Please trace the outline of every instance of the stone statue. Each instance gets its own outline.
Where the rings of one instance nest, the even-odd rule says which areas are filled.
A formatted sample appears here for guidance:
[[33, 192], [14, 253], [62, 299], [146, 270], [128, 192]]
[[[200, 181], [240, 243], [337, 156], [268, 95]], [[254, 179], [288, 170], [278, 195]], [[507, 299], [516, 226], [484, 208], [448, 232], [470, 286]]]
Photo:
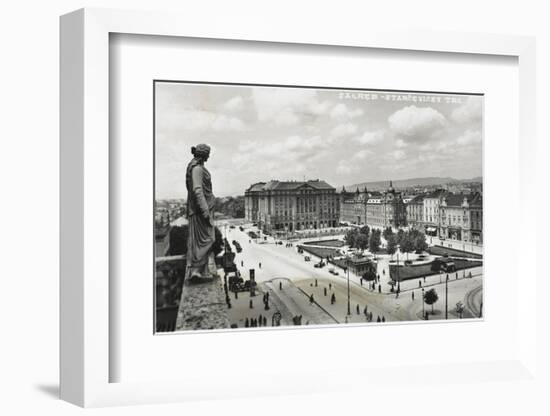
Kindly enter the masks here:
[[188, 277], [191, 282], [199, 282], [212, 279], [215, 272], [212, 247], [215, 240], [215, 234], [213, 220], [214, 196], [212, 192], [211, 175], [204, 165], [210, 155], [210, 147], [205, 144], [200, 144], [191, 148], [191, 152], [194, 157], [187, 166], [186, 175], [186, 186], [188, 194], [187, 201], [187, 216], [189, 224], [189, 232], [187, 257]]

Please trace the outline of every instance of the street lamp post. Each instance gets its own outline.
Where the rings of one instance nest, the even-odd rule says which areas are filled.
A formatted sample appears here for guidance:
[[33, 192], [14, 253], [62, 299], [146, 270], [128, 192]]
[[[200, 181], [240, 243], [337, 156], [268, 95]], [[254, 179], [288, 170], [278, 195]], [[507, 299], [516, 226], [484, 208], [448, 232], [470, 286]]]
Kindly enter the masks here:
[[349, 270], [349, 257], [346, 257], [346, 261], [347, 283], [347, 315], [349, 316], [351, 315], [350, 298], [350, 289]]
[[[399, 252], [397, 252], [397, 265], [396, 269], [397, 273], [397, 292], [401, 291], [400, 290], [400, 286], [399, 271]], [[390, 277], [391, 279], [391, 276]]]
[[445, 319], [448, 319], [448, 285], [449, 277], [447, 273], [446, 277], [445, 286]]

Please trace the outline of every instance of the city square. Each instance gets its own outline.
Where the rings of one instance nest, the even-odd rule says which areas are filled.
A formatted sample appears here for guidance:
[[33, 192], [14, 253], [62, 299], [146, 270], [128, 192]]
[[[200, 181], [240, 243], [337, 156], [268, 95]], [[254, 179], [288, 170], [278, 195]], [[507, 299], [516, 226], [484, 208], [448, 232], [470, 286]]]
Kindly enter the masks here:
[[[260, 315], [267, 316], [270, 327], [272, 314], [279, 311], [284, 315], [281, 324], [292, 325], [291, 317], [302, 315], [302, 324], [366, 323], [377, 322], [378, 316], [386, 322], [425, 320], [428, 311], [427, 319], [445, 319], [445, 284], [448, 274], [441, 273], [421, 278], [423, 287], [419, 288], [417, 279], [402, 282], [398, 297], [391, 289], [389, 273], [389, 255], [377, 255], [377, 274], [380, 278], [381, 291], [369, 288], [368, 282], [361, 283], [361, 276], [349, 272], [350, 298], [350, 314], [348, 314], [348, 297], [347, 292], [348, 272], [343, 268], [338, 268], [338, 276], [329, 272], [329, 267], [317, 268], [313, 266], [323, 259], [311, 254], [298, 253], [297, 246], [308, 240], [296, 240], [289, 246], [277, 243], [277, 239], [262, 234], [251, 224], [244, 230], [255, 230], [259, 235], [259, 239], [251, 239], [246, 233], [225, 223], [222, 227], [226, 229], [228, 240], [237, 240], [244, 250], [235, 256], [235, 261], [244, 276], [253, 268], [259, 291], [253, 298], [249, 293], [238, 294], [238, 299], [231, 299], [233, 309], [229, 312], [234, 324], [243, 327], [246, 318], [252, 319]], [[447, 307], [449, 319], [481, 318], [483, 268], [479, 266], [449, 274]], [[439, 296], [433, 315], [429, 306], [423, 302], [422, 289], [426, 290], [435, 288]], [[266, 292], [271, 294], [270, 310], [265, 311], [260, 299], [261, 294]], [[456, 306], [460, 302], [465, 306], [461, 316], [457, 313]], [[337, 301], [332, 305], [330, 299], [334, 292]], [[373, 319], [369, 320], [365, 313], [365, 307], [367, 313], [373, 313]], [[249, 308], [250, 298], [254, 303], [254, 308]], [[308, 256], [312, 258], [309, 262], [303, 259]], [[238, 303], [245, 306], [236, 309]], [[309, 302], [312, 294], [314, 302]], [[282, 281], [282, 290], [278, 287]]]
[[[369, 325], [483, 318], [483, 185], [481, 152], [483, 96], [471, 94], [372, 92], [343, 92], [336, 89], [299, 88], [235, 85], [231, 86], [162, 81], [155, 84], [157, 103], [155, 217], [155, 319], [157, 332], [214, 329], [239, 329], [351, 324]], [[368, 94], [368, 100], [355, 100], [356, 94]]]

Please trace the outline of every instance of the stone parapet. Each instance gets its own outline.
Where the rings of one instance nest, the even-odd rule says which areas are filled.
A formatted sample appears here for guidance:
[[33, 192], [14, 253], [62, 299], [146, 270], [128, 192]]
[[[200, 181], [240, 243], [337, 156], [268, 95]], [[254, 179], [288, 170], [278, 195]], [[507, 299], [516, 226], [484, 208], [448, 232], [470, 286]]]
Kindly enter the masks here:
[[176, 331], [190, 330], [219, 329], [230, 328], [230, 323], [228, 313], [228, 308], [222, 280], [216, 272], [213, 279], [203, 282], [198, 283], [192, 282], [186, 278], [183, 285], [182, 292], [176, 323]]

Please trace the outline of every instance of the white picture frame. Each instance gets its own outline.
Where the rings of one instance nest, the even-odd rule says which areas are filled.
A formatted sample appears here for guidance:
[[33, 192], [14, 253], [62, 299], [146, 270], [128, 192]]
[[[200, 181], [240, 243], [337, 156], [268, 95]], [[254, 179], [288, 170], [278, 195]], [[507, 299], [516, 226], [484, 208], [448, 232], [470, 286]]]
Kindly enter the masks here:
[[[340, 47], [375, 48], [446, 53], [502, 55], [518, 58], [519, 71], [519, 182], [520, 226], [527, 241], [535, 241], [536, 219], [529, 208], [534, 202], [536, 191], [530, 179], [535, 173], [536, 111], [535, 43], [534, 38], [504, 35], [382, 31], [355, 27], [329, 34], [322, 25], [311, 24], [307, 31], [293, 25], [282, 27], [276, 22], [242, 19], [238, 22], [220, 19], [210, 26], [191, 15], [98, 9], [82, 9], [61, 17], [61, 207], [60, 224], [61, 253], [60, 358], [61, 398], [83, 407], [166, 402], [237, 396], [324, 392], [349, 388], [340, 376], [363, 377], [359, 368], [356, 375], [344, 368], [334, 378], [340, 381], [320, 383], [304, 370], [293, 374], [290, 381], [285, 374], [271, 375], [270, 382], [246, 384], [241, 392], [226, 388], [233, 380], [224, 374], [174, 382], [112, 383], [109, 376], [109, 363], [117, 359], [109, 350], [109, 276], [111, 264], [109, 253], [109, 185], [110, 181], [109, 134], [109, 37], [111, 33], [267, 42], [278, 42], [284, 44], [329, 45]], [[518, 338], [517, 355], [505, 361], [475, 362], [470, 364], [440, 363], [441, 378], [489, 380], [501, 378], [519, 381], [536, 376], [537, 325], [535, 320], [537, 273], [533, 255], [524, 244], [517, 249], [517, 260], [524, 263], [522, 285], [532, 289], [518, 291]], [[425, 381], [420, 364], [414, 371], [396, 368], [371, 369], [370, 375], [383, 384], [399, 376], [405, 385]], [[274, 385], [285, 386], [274, 392]]]

